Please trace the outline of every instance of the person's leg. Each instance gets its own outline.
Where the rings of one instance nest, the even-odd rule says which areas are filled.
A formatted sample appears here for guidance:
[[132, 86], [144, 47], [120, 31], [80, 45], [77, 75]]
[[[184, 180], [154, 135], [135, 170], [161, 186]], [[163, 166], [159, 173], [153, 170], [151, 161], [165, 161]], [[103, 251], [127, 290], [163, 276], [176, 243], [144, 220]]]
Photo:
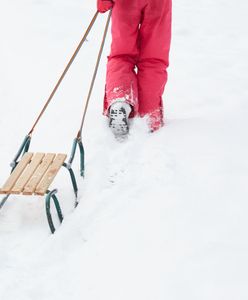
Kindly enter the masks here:
[[167, 79], [167, 72], [166, 70], [169, 64], [169, 55], [171, 36], [171, 0], [143, 0], [144, 4], [144, 13], [142, 23], [140, 29], [140, 55], [138, 63], [138, 82], [139, 104], [139, 112], [140, 116], [148, 115], [149, 117], [151, 130], [159, 129], [163, 124], [163, 110], [162, 97]]
[[130, 0], [119, 0], [115, 2], [112, 14], [112, 38], [111, 53], [108, 58], [106, 82], [106, 87], [104, 103], [104, 114], [108, 115], [110, 106], [117, 101], [123, 101], [130, 104], [133, 108], [132, 115], [135, 115], [138, 110], [138, 97], [137, 76], [135, 72], [135, 67], [139, 53], [138, 44], [138, 34], [141, 15], [141, 11], [136, 3], [138, 1]]

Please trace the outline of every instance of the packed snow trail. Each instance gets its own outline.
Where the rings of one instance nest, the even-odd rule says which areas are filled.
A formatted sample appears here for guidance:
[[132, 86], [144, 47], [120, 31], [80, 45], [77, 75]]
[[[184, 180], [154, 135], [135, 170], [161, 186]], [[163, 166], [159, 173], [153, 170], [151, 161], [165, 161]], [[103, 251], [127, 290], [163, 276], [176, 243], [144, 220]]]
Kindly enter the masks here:
[[[86, 152], [86, 176], [84, 180], [80, 179], [80, 205], [73, 210], [73, 192], [66, 173], [61, 172], [56, 179], [65, 220], [54, 235], [50, 235], [45, 214], [43, 198], [33, 197], [11, 197], [0, 213], [0, 300], [55, 300], [59, 299], [116, 300], [162, 300], [166, 299], [213, 300], [248, 300], [247, 283], [248, 279], [247, 196], [248, 149], [247, 132], [248, 90], [246, 82], [248, 68], [246, 35], [248, 30], [246, 14], [248, 4], [241, 0], [238, 5], [230, 1], [187, 1], [176, 0], [174, 4], [174, 29], [168, 85], [165, 95], [165, 104], [167, 119], [166, 128], [154, 134], [148, 134], [143, 120], [134, 120], [128, 140], [123, 143], [117, 143], [108, 129], [105, 118], [101, 116], [106, 60], [102, 62], [97, 84], [90, 105], [83, 133], [83, 140]], [[1, 48], [0, 93], [1, 100], [0, 129], [1, 168], [0, 183], [4, 182], [9, 171], [8, 165], [57, 78], [95, 11], [95, 3], [76, 0], [71, 3], [64, 1], [26, 0], [21, 3], [2, 1], [0, 16], [0, 25], [3, 44]], [[35, 133], [31, 147], [33, 151], [69, 152], [79, 124], [83, 101], [86, 94], [106, 16], [101, 16], [98, 22], [65, 82]], [[107, 57], [109, 40], [104, 52]]]

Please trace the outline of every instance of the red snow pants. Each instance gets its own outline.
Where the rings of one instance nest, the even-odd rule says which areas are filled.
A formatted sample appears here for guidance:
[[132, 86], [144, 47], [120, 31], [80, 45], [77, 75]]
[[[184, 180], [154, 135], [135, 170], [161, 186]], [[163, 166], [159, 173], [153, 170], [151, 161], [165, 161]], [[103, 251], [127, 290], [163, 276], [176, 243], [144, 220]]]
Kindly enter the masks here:
[[169, 64], [169, 54], [171, 38], [171, 14], [172, 0], [115, 0], [112, 15], [112, 39], [111, 52], [108, 58], [106, 82], [106, 87], [104, 103], [104, 114], [108, 116], [108, 110], [111, 104], [117, 101], [125, 101], [133, 107], [132, 116], [138, 115], [142, 116], [149, 115], [153, 124], [154, 129], [163, 125], [163, 110], [162, 97], [167, 79], [167, 68]]

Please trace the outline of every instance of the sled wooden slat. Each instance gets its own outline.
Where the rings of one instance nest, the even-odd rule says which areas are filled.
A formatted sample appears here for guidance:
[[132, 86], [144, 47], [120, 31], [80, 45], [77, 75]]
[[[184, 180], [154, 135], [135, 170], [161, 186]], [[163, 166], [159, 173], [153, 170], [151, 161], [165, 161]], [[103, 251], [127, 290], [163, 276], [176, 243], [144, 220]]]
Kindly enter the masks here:
[[46, 154], [42, 161], [42, 162], [39, 166], [35, 171], [30, 179], [27, 183], [23, 191], [23, 194], [26, 195], [31, 195], [34, 193], [37, 186], [46, 172], [50, 165], [53, 161], [56, 155], [57, 154], [49, 153], [47, 154]]
[[44, 153], [31, 153], [27, 152], [24, 155], [3, 186], [0, 190], [0, 194], [14, 194], [33, 195], [31, 194], [40, 195], [44, 195], [47, 191], [52, 182], [65, 161], [67, 156], [66, 154]]
[[24, 170], [31, 160], [33, 153], [25, 153], [22, 158], [21, 160], [15, 168], [0, 191], [1, 194], [6, 194], [11, 193], [11, 190], [14, 185], [23, 172]]
[[67, 156], [66, 154], [57, 154], [57, 155], [53, 162], [50, 166], [48, 170], [40, 182], [35, 190], [35, 194], [40, 195], [44, 195], [48, 189], [53, 180], [57, 174], [59, 170], [63, 164]]
[[23, 190], [25, 186], [32, 176], [33, 174], [41, 163], [43, 158], [46, 155], [43, 153], [35, 153], [32, 158], [32, 160], [30, 163], [26, 168], [22, 174], [22, 175], [15, 184], [13, 188], [12, 189], [12, 194], [20, 194]]

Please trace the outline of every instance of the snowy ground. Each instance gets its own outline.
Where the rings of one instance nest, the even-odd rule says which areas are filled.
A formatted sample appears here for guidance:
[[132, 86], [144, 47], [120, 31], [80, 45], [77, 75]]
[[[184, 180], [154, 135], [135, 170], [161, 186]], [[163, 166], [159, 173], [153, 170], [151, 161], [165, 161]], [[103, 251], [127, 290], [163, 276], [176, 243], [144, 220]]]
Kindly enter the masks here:
[[[0, 213], [0, 300], [55, 300], [59, 299], [86, 300], [244, 300], [248, 300], [248, 242], [247, 233], [248, 195], [247, 174], [248, 89], [247, 84], [248, 62], [248, 41], [247, 1], [197, 0], [174, 0], [173, 40], [169, 73], [170, 78], [165, 95], [167, 127], [153, 135], [147, 133], [143, 121], [135, 119], [128, 142], [118, 144], [108, 131], [105, 120], [101, 115], [106, 59], [109, 49], [109, 38], [88, 113], [83, 136], [86, 153], [86, 177], [84, 181], [80, 179], [80, 205], [73, 211], [73, 193], [67, 177], [62, 171], [56, 180], [65, 217], [64, 223], [52, 237], [49, 231], [44, 211], [43, 198], [11, 197]], [[24, 137], [28, 132], [36, 116], [95, 11], [95, 1], [35, 0], [11, 1], [1, 0], [0, 23], [1, 40], [0, 55], [0, 99], [1, 103], [0, 124], [0, 155], [1, 163], [0, 182], [3, 183], [9, 171], [9, 164]], [[32, 145], [32, 151], [70, 152], [71, 144], [79, 126], [81, 113], [106, 16], [101, 16], [66, 80], [34, 134]]]

